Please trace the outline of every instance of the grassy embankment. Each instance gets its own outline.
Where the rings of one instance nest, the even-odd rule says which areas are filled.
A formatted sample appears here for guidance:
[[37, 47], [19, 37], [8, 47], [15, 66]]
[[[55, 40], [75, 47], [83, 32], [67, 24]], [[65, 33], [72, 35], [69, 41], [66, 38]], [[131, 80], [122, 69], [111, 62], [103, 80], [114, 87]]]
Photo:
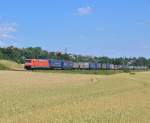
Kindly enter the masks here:
[[0, 70], [23, 70], [23, 65], [21, 64], [16, 63], [16, 62], [5, 60], [0, 60]]

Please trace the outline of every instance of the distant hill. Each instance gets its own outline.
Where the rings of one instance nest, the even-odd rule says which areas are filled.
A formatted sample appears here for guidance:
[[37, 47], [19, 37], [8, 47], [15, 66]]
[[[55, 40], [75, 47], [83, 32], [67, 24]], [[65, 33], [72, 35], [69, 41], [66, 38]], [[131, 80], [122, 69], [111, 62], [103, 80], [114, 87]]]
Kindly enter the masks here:
[[7, 60], [0, 60], [0, 70], [21, 70], [25, 69], [23, 68], [23, 64], [19, 64], [15, 62]]

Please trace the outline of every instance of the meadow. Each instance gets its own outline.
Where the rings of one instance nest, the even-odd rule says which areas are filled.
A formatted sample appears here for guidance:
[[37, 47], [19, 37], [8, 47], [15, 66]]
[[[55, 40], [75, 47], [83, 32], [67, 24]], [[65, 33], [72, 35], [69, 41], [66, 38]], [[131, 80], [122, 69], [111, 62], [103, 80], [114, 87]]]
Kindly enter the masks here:
[[135, 74], [123, 73], [111, 75], [104, 75], [82, 74], [60, 73], [47, 73], [37, 72], [15, 71], [0, 71], [0, 123], [149, 123], [150, 121], [150, 72], [136, 72]]

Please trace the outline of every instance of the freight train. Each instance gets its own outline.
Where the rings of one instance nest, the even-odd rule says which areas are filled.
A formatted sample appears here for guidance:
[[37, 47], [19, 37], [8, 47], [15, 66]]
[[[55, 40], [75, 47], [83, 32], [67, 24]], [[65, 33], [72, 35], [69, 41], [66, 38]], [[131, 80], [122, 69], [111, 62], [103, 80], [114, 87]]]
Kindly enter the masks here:
[[67, 70], [77, 69], [90, 70], [97, 70], [101, 69], [106, 70], [104, 69], [109, 70], [120, 70], [124, 69], [133, 70], [145, 70], [149, 69], [145, 66], [138, 66], [122, 65], [106, 64], [102, 63], [86, 62], [75, 62], [63, 60], [49, 59], [26, 59], [24, 65], [25, 69], [30, 70], [36, 69], [40, 70], [45, 69], [50, 69]]

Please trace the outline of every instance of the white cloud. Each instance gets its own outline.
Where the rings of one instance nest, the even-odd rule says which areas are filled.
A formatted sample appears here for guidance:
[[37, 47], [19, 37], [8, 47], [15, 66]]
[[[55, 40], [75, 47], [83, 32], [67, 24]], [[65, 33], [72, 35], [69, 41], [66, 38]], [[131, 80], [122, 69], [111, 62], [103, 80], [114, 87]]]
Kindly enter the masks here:
[[15, 37], [13, 35], [7, 34], [2, 33], [1, 35], [0, 33], [0, 40], [1, 40], [14, 39]]
[[0, 22], [0, 40], [5, 40], [12, 39], [16, 38], [13, 36], [13, 33], [17, 31], [16, 27], [17, 29], [17, 24], [15, 23], [4, 22]]
[[85, 6], [87, 7], [81, 7], [77, 9], [78, 16], [79, 15], [88, 15], [92, 14], [93, 10], [90, 6]]

